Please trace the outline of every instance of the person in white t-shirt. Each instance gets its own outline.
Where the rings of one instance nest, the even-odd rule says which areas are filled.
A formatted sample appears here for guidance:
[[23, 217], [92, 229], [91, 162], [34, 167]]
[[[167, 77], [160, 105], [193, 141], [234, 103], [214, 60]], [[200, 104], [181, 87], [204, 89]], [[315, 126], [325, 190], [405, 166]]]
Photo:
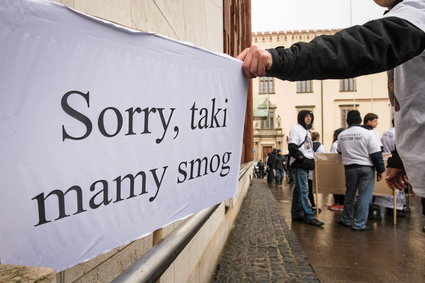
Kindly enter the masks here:
[[372, 198], [374, 186], [375, 175], [374, 171], [377, 170], [377, 180], [380, 181], [385, 170], [381, 149], [373, 133], [360, 125], [362, 120], [359, 111], [355, 110], [350, 110], [347, 115], [347, 123], [350, 127], [338, 136], [338, 152], [340, 152], [345, 171], [345, 176], [346, 190], [344, 203], [344, 207], [339, 224], [350, 227], [356, 231], [364, 231], [372, 229], [366, 223], [368, 218], [369, 206]]
[[[366, 129], [371, 131], [374, 135], [382, 151], [383, 147], [381, 141], [380, 135], [378, 131], [376, 131], [376, 128], [378, 124], [378, 115], [374, 113], [368, 113], [364, 116], [363, 121], [363, 127]], [[381, 220], [381, 216], [379, 208], [379, 206], [374, 204], [375, 198], [377, 197], [373, 196], [370, 204], [369, 211], [369, 215], [368, 219], [371, 220]]]
[[346, 79], [390, 70], [394, 68], [395, 96], [389, 98], [395, 111], [396, 137], [397, 150], [406, 170], [405, 171], [389, 163], [385, 180], [392, 189], [404, 189], [409, 181], [411, 183], [414, 193], [425, 198], [425, 147], [423, 142], [425, 138], [424, 126], [425, 122], [425, 51], [425, 0], [373, 0], [379, 5], [389, 9], [382, 18], [370, 21], [362, 25], [356, 25], [342, 30], [332, 35], [319, 36], [309, 42], [298, 42], [288, 48], [278, 47], [265, 50], [254, 46], [247, 48], [237, 56], [243, 61], [242, 69], [248, 79], [259, 76], [276, 77], [283, 80], [293, 81], [335, 79]]
[[381, 142], [383, 147], [383, 152], [390, 153], [396, 149], [395, 144], [395, 134], [394, 119], [392, 119], [392, 127], [383, 133], [383, 134], [381, 138]]
[[314, 169], [314, 156], [312, 140], [309, 130], [313, 124], [314, 116], [309, 110], [301, 110], [298, 114], [298, 124], [291, 129], [288, 136], [288, 148], [290, 156], [289, 165], [293, 171], [295, 183], [292, 200], [291, 213], [293, 221], [302, 221], [308, 224], [319, 227], [323, 225], [324, 223], [316, 219], [308, 200], [308, 178], [309, 170]]
[[372, 131], [377, 141], [381, 148], [381, 152], [383, 146], [382, 146], [380, 134], [376, 129], [376, 128], [378, 124], [378, 115], [374, 113], [368, 113], [364, 116], [363, 120], [363, 124], [365, 128]]

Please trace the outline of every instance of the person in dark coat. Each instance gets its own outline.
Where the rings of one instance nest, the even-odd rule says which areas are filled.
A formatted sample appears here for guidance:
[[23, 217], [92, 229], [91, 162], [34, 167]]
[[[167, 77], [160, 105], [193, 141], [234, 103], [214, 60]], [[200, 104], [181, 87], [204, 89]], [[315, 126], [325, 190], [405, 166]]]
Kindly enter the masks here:
[[285, 161], [280, 149], [279, 150], [278, 148], [277, 153], [274, 159], [274, 168], [276, 172], [276, 185], [281, 187], [282, 185], [282, 180], [284, 176], [284, 163]]
[[259, 176], [257, 177], [262, 178], [264, 177], [264, 171], [265, 165], [263, 161], [261, 160], [260, 160], [257, 162], [257, 166], [259, 170]]

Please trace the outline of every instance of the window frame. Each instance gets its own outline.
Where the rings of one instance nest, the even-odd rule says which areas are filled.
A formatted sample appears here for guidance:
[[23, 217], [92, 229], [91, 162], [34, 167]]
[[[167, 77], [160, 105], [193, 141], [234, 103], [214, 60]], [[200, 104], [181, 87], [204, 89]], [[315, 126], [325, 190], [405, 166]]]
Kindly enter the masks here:
[[357, 91], [357, 89], [356, 78], [349, 78], [347, 79], [340, 79], [340, 92], [353, 92]]
[[259, 77], [259, 92], [257, 92], [261, 95], [270, 94], [275, 94], [275, 87], [274, 78], [272, 77]]
[[306, 80], [302, 81], [297, 81], [296, 84], [296, 92], [299, 93], [313, 93], [313, 81], [311, 80]]
[[347, 115], [348, 112], [352, 110], [357, 110], [359, 106], [358, 104], [351, 104], [349, 105], [339, 105], [340, 111], [340, 128], [344, 128], [344, 129], [348, 128], [348, 125], [346, 121]]

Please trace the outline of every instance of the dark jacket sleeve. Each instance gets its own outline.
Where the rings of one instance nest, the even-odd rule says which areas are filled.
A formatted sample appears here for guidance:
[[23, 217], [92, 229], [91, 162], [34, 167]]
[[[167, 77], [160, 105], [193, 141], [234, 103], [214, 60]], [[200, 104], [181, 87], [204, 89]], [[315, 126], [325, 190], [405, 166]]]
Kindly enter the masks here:
[[374, 166], [376, 171], [379, 173], [383, 173], [385, 171], [384, 160], [383, 162], [382, 152], [380, 151], [372, 154], [370, 154], [370, 157]]
[[294, 81], [316, 79], [335, 79], [350, 78], [389, 70], [401, 64], [422, 53], [425, 48], [425, 32], [403, 19], [395, 17], [388, 17], [372, 21], [360, 26], [354, 26], [340, 31], [332, 35], [325, 35], [317, 37], [309, 43], [300, 42], [293, 45], [289, 48], [280, 47], [267, 50], [272, 54], [273, 64], [267, 75], [285, 80]]
[[400, 169], [404, 172], [405, 172], [404, 165], [397, 151], [398, 150], [395, 150], [391, 152], [392, 156], [388, 159], [387, 163], [387, 167], [390, 168], [395, 168]]
[[289, 155], [293, 157], [297, 160], [301, 160], [300, 161], [304, 159], [304, 155], [302, 153], [299, 149], [298, 145], [297, 145], [293, 143], [289, 143], [288, 146]]

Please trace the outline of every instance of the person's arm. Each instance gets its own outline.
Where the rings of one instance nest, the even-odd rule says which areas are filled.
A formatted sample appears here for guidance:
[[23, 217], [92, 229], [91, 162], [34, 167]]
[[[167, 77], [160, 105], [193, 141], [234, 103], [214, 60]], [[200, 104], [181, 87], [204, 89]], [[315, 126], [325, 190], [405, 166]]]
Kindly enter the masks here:
[[397, 151], [398, 150], [395, 150], [391, 151], [392, 156], [390, 157], [389, 158], [387, 162], [387, 167], [390, 168], [396, 168], [401, 170], [405, 173], [404, 165]]
[[286, 49], [282, 47], [268, 50], [272, 56], [272, 66], [266, 75], [292, 81], [314, 79], [335, 79], [359, 76], [388, 70], [397, 66], [422, 53], [425, 47], [425, 33], [407, 21], [396, 17], [388, 17], [368, 22], [364, 25], [351, 27], [331, 35], [325, 35], [317, 37], [309, 43], [297, 43]]
[[377, 171], [377, 175], [376, 177], [377, 181], [381, 181], [382, 177], [382, 174], [385, 170], [384, 162], [382, 156], [382, 151], [379, 151], [369, 155], [371, 159], [376, 171]]
[[425, 48], [425, 32], [403, 19], [395, 17], [386, 17], [371, 21], [363, 25], [350, 27], [332, 35], [325, 35], [317, 37], [309, 43], [301, 42], [295, 44], [288, 48], [280, 47], [266, 51], [255, 46], [246, 49], [237, 57], [244, 61], [243, 68], [245, 74], [249, 79], [258, 76], [271, 76], [286, 80], [293, 81], [315, 79], [334, 79], [347, 78], [385, 71], [395, 67], [422, 53]]
[[294, 157], [297, 160], [302, 160], [304, 159], [304, 155], [302, 153], [299, 149], [299, 146], [293, 143], [289, 143], [288, 145], [288, 149], [290, 156]]
[[382, 152], [380, 151], [374, 153], [369, 155], [376, 170], [378, 174], [382, 174], [385, 170], [384, 161], [383, 162]]
[[409, 182], [407, 178], [403, 163], [397, 151], [398, 150], [395, 150], [391, 152], [392, 156], [388, 159], [387, 164], [386, 177], [385, 179], [387, 184], [390, 188], [394, 190], [395, 189], [401, 190], [405, 189]]

